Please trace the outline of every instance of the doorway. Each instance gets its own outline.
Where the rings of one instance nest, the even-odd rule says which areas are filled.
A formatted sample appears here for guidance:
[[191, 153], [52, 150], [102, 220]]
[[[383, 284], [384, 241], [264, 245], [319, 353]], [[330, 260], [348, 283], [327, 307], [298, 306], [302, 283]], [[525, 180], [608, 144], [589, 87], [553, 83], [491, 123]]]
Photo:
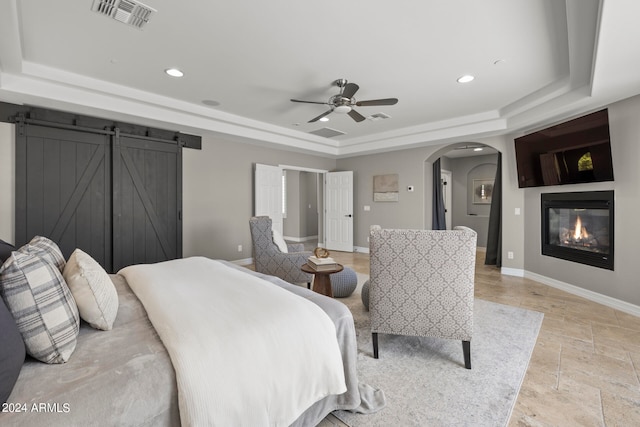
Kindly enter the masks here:
[[[303, 242], [310, 238], [317, 242], [318, 246], [327, 247], [326, 235], [330, 232], [333, 240], [329, 242], [335, 250], [353, 252], [353, 171], [335, 172], [288, 165], [274, 166], [255, 164], [254, 185], [254, 215], [270, 215], [267, 208], [276, 206], [281, 219], [282, 233], [286, 240], [297, 242]], [[258, 171], [262, 169], [276, 171], [277, 178], [271, 179], [269, 185], [264, 182], [265, 176]], [[330, 207], [343, 221], [333, 221], [326, 226], [329, 215], [324, 214]], [[337, 190], [326, 196], [328, 186], [325, 186], [325, 179], [330, 179]], [[345, 181], [348, 181], [348, 191], [345, 191]], [[305, 216], [301, 222], [301, 211]], [[299, 225], [303, 221], [304, 229]], [[335, 228], [336, 223], [340, 226]]]
[[[279, 229], [287, 240], [295, 242], [302, 242], [315, 236], [315, 240], [321, 242], [324, 236], [323, 175], [329, 171], [288, 165], [271, 166], [256, 163], [254, 177], [254, 215], [266, 215], [272, 217], [273, 227]], [[302, 190], [301, 186], [300, 176], [304, 177]], [[273, 218], [279, 218], [277, 226]], [[263, 174], [259, 171], [269, 171]], [[299, 226], [302, 221], [303, 229]], [[300, 216], [303, 211], [304, 217]]]

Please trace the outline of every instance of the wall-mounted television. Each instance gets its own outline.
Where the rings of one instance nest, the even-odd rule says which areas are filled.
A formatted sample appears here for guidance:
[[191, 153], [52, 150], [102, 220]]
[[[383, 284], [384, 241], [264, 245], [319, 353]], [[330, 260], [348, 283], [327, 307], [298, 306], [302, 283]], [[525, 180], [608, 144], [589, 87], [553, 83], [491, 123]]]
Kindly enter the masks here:
[[610, 143], [608, 110], [606, 109], [514, 139], [517, 166], [519, 188], [558, 185], [610, 181], [614, 180]]

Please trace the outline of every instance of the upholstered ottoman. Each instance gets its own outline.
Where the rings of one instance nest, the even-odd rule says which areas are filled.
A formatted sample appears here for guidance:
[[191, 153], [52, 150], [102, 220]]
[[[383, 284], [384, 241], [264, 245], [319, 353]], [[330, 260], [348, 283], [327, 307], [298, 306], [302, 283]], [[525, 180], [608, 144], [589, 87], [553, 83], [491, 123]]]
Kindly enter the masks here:
[[361, 290], [361, 298], [364, 305], [367, 311], [369, 310], [369, 293], [370, 283], [368, 279], [363, 285], [362, 289]]
[[332, 288], [333, 297], [338, 298], [342, 298], [350, 296], [353, 293], [357, 286], [357, 276], [354, 270], [348, 267], [344, 267], [344, 268], [341, 272], [333, 274], [330, 277]]

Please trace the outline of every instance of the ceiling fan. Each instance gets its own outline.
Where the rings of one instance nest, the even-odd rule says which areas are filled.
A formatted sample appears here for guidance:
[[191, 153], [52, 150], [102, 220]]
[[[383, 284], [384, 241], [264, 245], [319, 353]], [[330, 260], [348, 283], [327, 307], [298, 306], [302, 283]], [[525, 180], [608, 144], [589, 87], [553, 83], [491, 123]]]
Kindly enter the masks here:
[[291, 99], [292, 102], [329, 105], [331, 109], [308, 121], [308, 123], [315, 122], [333, 112], [337, 113], [348, 114], [351, 118], [357, 122], [365, 121], [365, 117], [353, 109], [354, 106], [367, 106], [394, 105], [398, 102], [398, 98], [390, 98], [362, 101], [358, 101], [353, 97], [359, 89], [358, 85], [354, 83], [350, 83], [345, 79], [338, 79], [333, 83], [340, 88], [340, 93], [331, 97], [327, 102], [310, 101]]

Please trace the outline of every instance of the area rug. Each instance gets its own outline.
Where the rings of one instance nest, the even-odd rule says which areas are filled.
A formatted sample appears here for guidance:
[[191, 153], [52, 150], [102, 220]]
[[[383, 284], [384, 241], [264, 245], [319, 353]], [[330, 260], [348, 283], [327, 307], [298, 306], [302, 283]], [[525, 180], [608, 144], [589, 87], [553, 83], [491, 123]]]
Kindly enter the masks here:
[[387, 402], [385, 408], [374, 414], [358, 414], [345, 411], [334, 411], [334, 416], [351, 426], [506, 426], [509, 420], [536, 341], [543, 317], [542, 313], [476, 299], [474, 307], [474, 335], [471, 346], [472, 370], [465, 369], [461, 341], [379, 334], [379, 359], [373, 359], [369, 316], [361, 301], [360, 288], [367, 277], [359, 274], [358, 288], [350, 297], [341, 299], [353, 313], [358, 339], [358, 372], [360, 381], [384, 391]]

